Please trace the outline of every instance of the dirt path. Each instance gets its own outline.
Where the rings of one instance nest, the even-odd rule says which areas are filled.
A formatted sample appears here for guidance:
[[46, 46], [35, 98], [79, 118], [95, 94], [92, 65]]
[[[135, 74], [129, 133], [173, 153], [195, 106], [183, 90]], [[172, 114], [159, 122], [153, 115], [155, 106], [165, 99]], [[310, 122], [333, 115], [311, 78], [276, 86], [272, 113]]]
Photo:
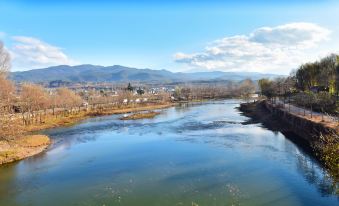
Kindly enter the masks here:
[[301, 108], [291, 104], [285, 103], [284, 105], [284, 102], [280, 100], [275, 101], [278, 103], [274, 104], [266, 102], [274, 107], [280, 107], [280, 109], [298, 116], [309, 120], [314, 122], [323, 124], [338, 131], [339, 131], [339, 126], [338, 117], [332, 116], [331, 116], [317, 112], [312, 111], [308, 109]]

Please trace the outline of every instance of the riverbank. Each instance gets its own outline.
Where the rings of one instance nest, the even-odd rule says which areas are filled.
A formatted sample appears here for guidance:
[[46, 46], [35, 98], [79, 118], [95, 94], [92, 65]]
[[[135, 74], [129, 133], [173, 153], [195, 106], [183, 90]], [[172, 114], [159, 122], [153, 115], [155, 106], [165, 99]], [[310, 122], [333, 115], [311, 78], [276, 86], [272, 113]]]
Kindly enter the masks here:
[[160, 114], [160, 112], [151, 111], [149, 112], [141, 113], [137, 113], [126, 116], [120, 118], [120, 120], [130, 120], [145, 119], [151, 119]]
[[33, 132], [38, 132], [41, 130], [65, 126], [69, 126], [75, 124], [80, 121], [90, 117], [129, 113], [146, 111], [150, 111], [160, 109], [164, 109], [170, 107], [174, 105], [174, 103], [167, 102], [159, 104], [137, 105], [127, 105], [120, 107], [114, 107], [105, 109], [89, 110], [83, 110], [69, 114], [64, 116], [48, 114], [44, 116], [42, 123], [38, 123], [25, 126], [22, 123], [20, 119], [17, 119], [12, 123], [18, 125], [16, 129], [21, 131], [19, 136], [15, 138], [11, 138], [4, 140], [0, 140], [0, 165], [24, 159], [38, 154], [46, 150], [51, 143], [51, 141], [48, 136], [42, 135], [27, 135]]
[[51, 140], [47, 136], [43, 135], [26, 135], [28, 136], [23, 136], [19, 138], [14, 139], [5, 141], [5, 140], [0, 141], [0, 165], [3, 164], [12, 162], [20, 160], [29, 157], [33, 156], [42, 152], [47, 149], [50, 144], [51, 144]]
[[339, 143], [337, 127], [332, 122], [331, 124], [324, 122], [313, 121], [309, 118], [294, 114], [283, 108], [273, 106], [264, 101], [258, 101], [260, 102], [248, 103], [244, 103], [240, 105], [239, 110], [246, 116], [252, 118], [247, 123], [262, 123], [266, 127], [274, 131], [279, 131], [283, 133], [294, 133], [297, 138], [293, 140], [302, 145], [303, 146], [310, 147], [312, 155], [316, 157], [329, 171], [335, 182], [334, 182], [338, 195], [339, 191], [338, 185], [339, 181]]
[[160, 109], [164, 109], [175, 105], [176, 103], [166, 102], [158, 104], [136, 105], [128, 105], [117, 107], [113, 107], [102, 109], [87, 109], [89, 110], [84, 109], [78, 112], [77, 112], [63, 116], [50, 114], [44, 117], [42, 124], [34, 124], [26, 126], [23, 128], [25, 132], [32, 132], [47, 129], [63, 126], [69, 126], [87, 118], [99, 116], [102, 116], [118, 114], [123, 114], [137, 112], [148, 111]]
[[298, 147], [279, 133], [275, 133], [259, 124], [249, 125], [238, 124], [245, 119], [235, 107], [239, 105], [239, 100], [223, 100], [188, 106], [177, 106], [159, 111], [163, 113], [153, 120], [137, 121], [132, 120], [122, 121], [117, 119], [123, 115], [92, 118], [72, 126], [49, 130], [48, 132], [55, 142], [48, 152], [15, 164], [0, 166], [0, 205], [25, 205], [27, 202], [35, 206], [81, 205], [118, 205], [133, 206], [138, 205], [157, 206], [190, 205], [194, 202], [200, 205], [312, 205], [337, 205], [337, 199], [327, 184], [326, 173], [319, 170], [320, 165], [306, 153], [300, 151]]

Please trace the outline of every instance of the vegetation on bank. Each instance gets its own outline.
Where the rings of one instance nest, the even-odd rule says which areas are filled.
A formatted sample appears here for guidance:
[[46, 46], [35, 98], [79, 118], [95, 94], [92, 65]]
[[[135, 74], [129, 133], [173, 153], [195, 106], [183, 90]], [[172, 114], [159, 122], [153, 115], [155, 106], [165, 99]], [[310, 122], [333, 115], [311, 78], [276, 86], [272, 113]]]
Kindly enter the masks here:
[[102, 115], [118, 114], [141, 111], [159, 109], [171, 106], [173, 104], [167, 101], [169, 98], [168, 94], [159, 93], [151, 98], [144, 96], [141, 99], [143, 92], [139, 91], [137, 97], [134, 96], [132, 86], [129, 84], [128, 88], [120, 91], [119, 95], [108, 95], [102, 91], [91, 91], [87, 93], [76, 92], [70, 89], [66, 88], [46, 89], [40, 85], [27, 83], [19, 84], [15, 84], [7, 78], [10, 67], [10, 58], [9, 54], [4, 48], [3, 44], [0, 41], [0, 158], [0, 163], [5, 163], [21, 159], [38, 153], [47, 148], [50, 142], [47, 136], [35, 135], [31, 137], [30, 132], [55, 127], [69, 125], [88, 117]]
[[158, 115], [160, 114], [160, 112], [150, 111], [151, 112], [137, 113], [121, 117], [120, 120], [130, 120], [145, 119], [149, 119], [153, 118]]
[[159, 103], [155, 104], [133, 105], [117, 106], [105, 105], [107, 106], [100, 109], [94, 108], [86, 109], [84, 108], [79, 111], [71, 113], [64, 115], [60, 115], [60, 117], [56, 118], [55, 115], [49, 114], [44, 117], [44, 122], [40, 124], [40, 123], [29, 125], [24, 127], [23, 130], [26, 132], [38, 131], [40, 130], [62, 126], [67, 126], [72, 125], [80, 121], [90, 117], [103, 116], [107, 115], [120, 114], [124, 114], [134, 112], [138, 112], [168, 108], [174, 105], [171, 103]]
[[97, 89], [88, 89], [74, 90], [67, 88], [45, 88], [39, 84], [25, 83], [15, 84], [7, 78], [8, 73], [10, 69], [10, 57], [1, 42], [0, 45], [0, 140], [7, 140], [22, 136], [25, 132], [42, 128], [48, 128], [52, 125], [63, 125], [86, 116], [93, 116], [97, 115], [110, 114], [117, 109], [121, 109], [131, 107], [143, 107], [146, 105], [160, 105], [167, 104], [178, 101], [197, 101], [207, 99], [224, 98], [238, 96], [249, 97], [255, 90], [255, 83], [249, 79], [238, 83], [230, 82], [225, 86], [221, 85], [205, 85], [195, 86], [183, 84], [176, 87], [174, 91], [168, 89], [151, 88], [146, 92], [145, 88], [140, 87], [134, 87], [129, 83], [127, 87], [116, 90], [107, 91], [103, 88]]
[[318, 61], [301, 65], [298, 69], [294, 71], [286, 78], [278, 78], [274, 80], [264, 79], [259, 80], [260, 93], [274, 102], [276, 96], [282, 98], [284, 102], [289, 102], [296, 105], [316, 111], [324, 113], [329, 113], [338, 116], [339, 112], [339, 55], [333, 54]]
[[[316, 155], [330, 172], [331, 174], [334, 178], [337, 183], [339, 183], [339, 135], [333, 132], [332, 133], [326, 134], [321, 134], [319, 139], [318, 140], [318, 141], [312, 143], [312, 147], [314, 150]], [[339, 196], [339, 185], [336, 192]]]
[[[100, 110], [94, 109], [85, 109], [75, 112], [66, 114], [56, 118], [56, 115], [51, 113], [45, 115], [43, 119], [43, 123], [38, 122], [34, 122], [29, 125], [24, 125], [20, 119], [14, 119], [9, 123], [12, 125], [17, 125], [15, 126], [11, 126], [16, 128], [15, 135], [13, 136], [9, 136], [0, 140], [0, 164], [14, 161], [22, 159], [39, 153], [45, 150], [49, 146], [50, 142], [49, 138], [44, 135], [28, 135], [30, 132], [35, 131], [62, 126], [66, 126], [74, 124], [81, 120], [91, 117], [97, 116], [117, 114], [122, 114], [134, 112], [139, 112], [157, 109], [161, 109], [169, 107], [173, 105], [172, 103], [162, 103], [164, 104], [144, 105], [127, 105], [123, 107], [111, 107], [101, 108]], [[159, 112], [149, 112], [147, 113], [143, 113], [141, 114], [157, 115]]]
[[[326, 134], [318, 133], [317, 137], [313, 138], [307, 138], [308, 140], [306, 143], [304, 140], [300, 141], [300, 139], [292, 139], [300, 143], [302, 147], [309, 147], [313, 154], [324, 166], [329, 173], [332, 179], [330, 182], [333, 193], [339, 194], [339, 137], [337, 133], [332, 130]], [[255, 123], [259, 122], [270, 129], [276, 131], [280, 131], [284, 133], [296, 132], [296, 127], [290, 125], [291, 123], [282, 120], [282, 117], [277, 117], [274, 113], [270, 113], [264, 106], [264, 101], [256, 101], [258, 102], [246, 103], [241, 104], [239, 110], [243, 112], [247, 116], [251, 118], [246, 124]], [[309, 131], [308, 136], [314, 135], [314, 131]], [[304, 118], [302, 116], [296, 116], [307, 121], [312, 121]], [[325, 125], [321, 124], [325, 127]]]
[[249, 99], [254, 92], [255, 92], [257, 88], [257, 83], [249, 79], [247, 79], [239, 82], [230, 82], [223, 84], [218, 85], [218, 83], [213, 84], [201, 85], [188, 84], [180, 85], [176, 86], [174, 92], [173, 90], [172, 98], [177, 101], [202, 101], [208, 99], [221, 99], [238, 97], [239, 98]]
[[10, 140], [0, 140], [0, 165], [2, 164], [11, 162], [19, 160], [38, 154], [43, 151], [49, 146], [51, 142], [49, 138], [47, 136], [43, 135], [28, 135], [24, 136], [18, 137], [17, 138]]
[[[327, 134], [318, 133], [315, 141], [309, 142], [316, 156], [328, 170], [333, 178], [335, 183], [336, 193], [339, 194], [338, 181], [339, 183], [339, 142], [338, 129], [339, 125], [338, 121], [339, 111], [339, 55], [333, 54], [318, 61], [301, 65], [298, 69], [294, 71], [286, 78], [279, 78], [274, 80], [264, 79], [258, 81], [261, 94], [266, 97], [271, 102], [277, 105], [283, 103], [283, 104], [288, 103], [304, 108], [303, 115], [299, 115], [302, 119], [320, 123], [326, 128], [330, 125], [324, 123], [324, 115], [331, 115], [331, 126]], [[312, 116], [312, 111], [316, 111], [321, 113], [321, 120], [318, 122], [317, 117]], [[306, 108], [311, 109], [310, 117], [307, 117]], [[256, 110], [252, 110], [251, 113], [256, 113]]]

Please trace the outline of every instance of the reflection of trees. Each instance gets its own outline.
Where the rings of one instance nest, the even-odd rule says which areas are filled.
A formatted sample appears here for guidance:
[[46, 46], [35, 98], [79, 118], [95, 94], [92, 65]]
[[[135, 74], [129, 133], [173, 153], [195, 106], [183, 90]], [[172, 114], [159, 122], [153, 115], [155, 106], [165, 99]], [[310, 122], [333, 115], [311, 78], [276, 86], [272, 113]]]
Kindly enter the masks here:
[[13, 181], [14, 181], [17, 175], [15, 170], [17, 163], [11, 163], [13, 164], [6, 165], [1, 167], [0, 170], [1, 175], [0, 176], [0, 205], [5, 205], [5, 203], [1, 200], [6, 201], [7, 198], [13, 194], [13, 190], [15, 190], [16, 189], [12, 187], [16, 185], [13, 185]]
[[321, 193], [322, 196], [329, 196], [334, 195], [339, 186], [339, 184], [334, 181], [326, 172], [324, 169], [320, 168], [316, 162], [308, 157], [303, 155], [298, 155], [297, 158], [297, 163], [296, 161], [298, 172], [299, 172], [303, 175], [306, 181], [311, 184], [316, 186], [317, 190]]
[[181, 113], [182, 113], [186, 112], [190, 110], [192, 105], [191, 105], [188, 103], [180, 103], [179, 105], [175, 107], [175, 111]]

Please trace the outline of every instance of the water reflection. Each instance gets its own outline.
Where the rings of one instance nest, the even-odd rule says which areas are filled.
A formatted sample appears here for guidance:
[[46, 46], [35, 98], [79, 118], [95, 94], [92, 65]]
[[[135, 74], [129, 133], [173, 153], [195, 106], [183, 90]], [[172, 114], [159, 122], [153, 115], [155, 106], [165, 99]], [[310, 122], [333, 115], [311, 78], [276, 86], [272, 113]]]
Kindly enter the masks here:
[[243, 125], [249, 119], [241, 115], [235, 108], [239, 102], [235, 100], [230, 100], [173, 107], [163, 111], [162, 114], [153, 119], [120, 121], [118, 115], [89, 119], [71, 127], [45, 130], [54, 140], [53, 146], [44, 154], [4, 167], [0, 167], [0, 205], [190, 205], [195, 204], [204, 205], [334, 205], [338, 203], [329, 179], [326, 179], [326, 172], [305, 152], [279, 132], [272, 132], [259, 123]]
[[306, 181], [311, 184], [316, 186], [317, 189], [322, 196], [330, 196], [331, 194], [335, 194], [336, 190], [339, 186], [337, 182], [337, 184], [331, 179], [323, 168], [322, 168], [308, 157], [302, 155], [298, 155], [297, 167], [298, 171], [299, 172], [303, 175]]

